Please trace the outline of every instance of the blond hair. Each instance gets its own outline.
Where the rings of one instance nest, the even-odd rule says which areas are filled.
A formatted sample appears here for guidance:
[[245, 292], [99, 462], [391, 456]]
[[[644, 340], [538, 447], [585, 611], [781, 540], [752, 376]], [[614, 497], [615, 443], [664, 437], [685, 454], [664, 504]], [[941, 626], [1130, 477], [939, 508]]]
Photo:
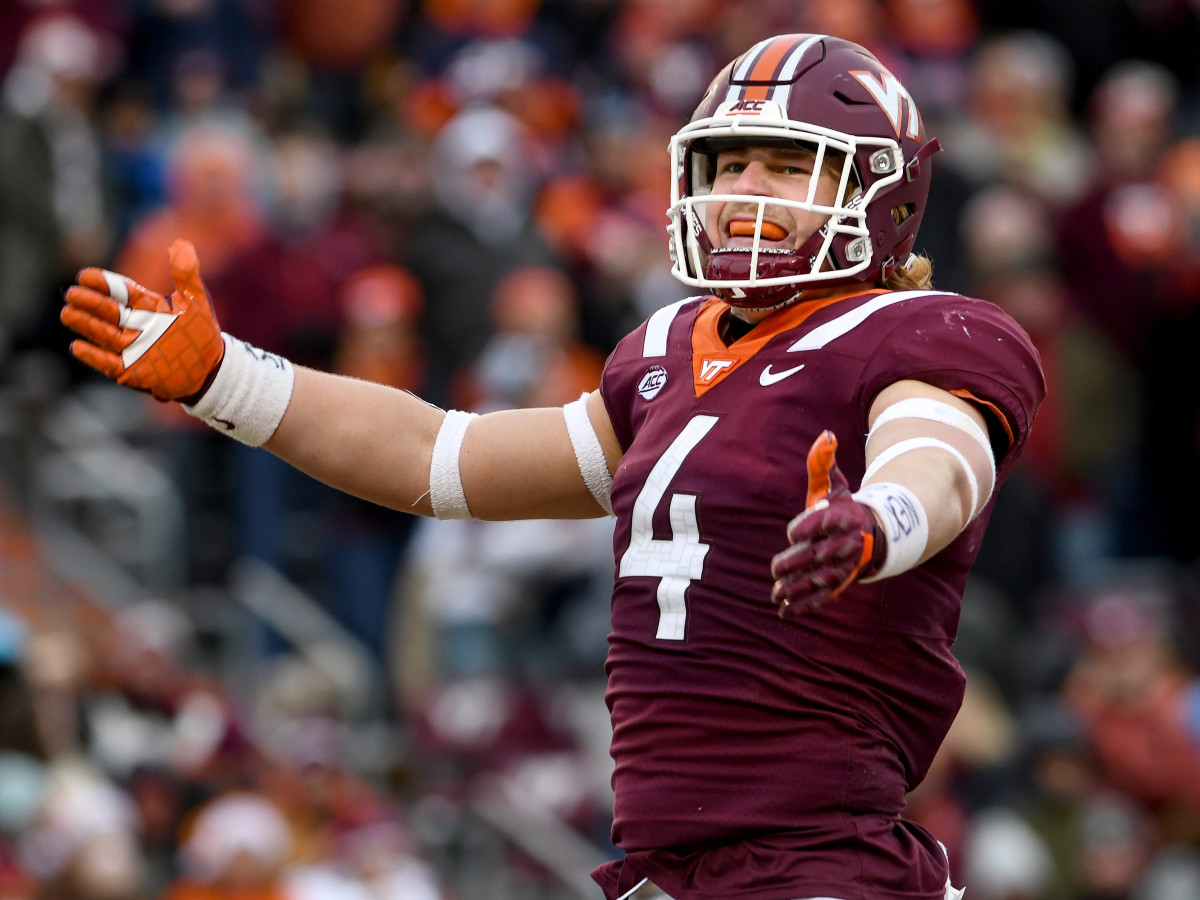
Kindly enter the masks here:
[[927, 257], [913, 253], [897, 266], [892, 274], [884, 283], [884, 287], [890, 290], [927, 290], [932, 289], [932, 261]]

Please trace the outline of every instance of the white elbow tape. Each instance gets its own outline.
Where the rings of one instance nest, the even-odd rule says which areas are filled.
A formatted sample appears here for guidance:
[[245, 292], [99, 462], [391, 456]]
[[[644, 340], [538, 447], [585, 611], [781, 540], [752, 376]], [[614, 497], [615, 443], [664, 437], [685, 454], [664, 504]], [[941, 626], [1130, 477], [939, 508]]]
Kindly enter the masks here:
[[612, 479], [602, 447], [587, 412], [586, 402], [589, 395], [585, 393], [577, 400], [565, 405], [563, 410], [569, 435], [583, 479], [593, 497], [609, 516], [613, 515], [611, 500]]
[[215, 379], [203, 396], [193, 405], [181, 404], [187, 413], [245, 444], [257, 447], [266, 442], [276, 430], [289, 404], [293, 390], [295, 374], [292, 364], [285, 358], [262, 350], [223, 333], [225, 352]]
[[460, 461], [461, 450], [468, 426], [477, 415], [457, 410], [451, 410], [446, 413], [435, 440], [430, 471], [430, 501], [435, 517], [439, 519], [473, 519], [465, 495], [461, 478]]
[[875, 512], [880, 521], [887, 543], [884, 563], [878, 572], [862, 581], [869, 582], [897, 575], [914, 567], [919, 563], [928, 545], [929, 527], [928, 517], [920, 501], [912, 491], [898, 483], [880, 482], [865, 486], [853, 494], [853, 499], [867, 506]]
[[947, 442], [934, 438], [920, 437], [901, 441], [883, 450], [874, 460], [864, 474], [863, 481], [868, 481], [879, 469], [899, 456], [911, 451], [924, 448], [936, 448], [951, 454], [960, 465], [965, 474], [971, 494], [971, 504], [968, 519], [973, 518], [978, 510], [979, 502], [979, 484], [973, 469], [961, 452]]

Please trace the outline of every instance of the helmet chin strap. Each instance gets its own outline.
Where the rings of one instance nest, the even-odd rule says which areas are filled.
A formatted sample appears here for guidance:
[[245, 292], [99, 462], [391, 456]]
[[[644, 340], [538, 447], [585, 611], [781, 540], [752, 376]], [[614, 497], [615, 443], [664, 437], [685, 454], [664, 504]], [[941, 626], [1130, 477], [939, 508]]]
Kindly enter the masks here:
[[795, 304], [804, 301], [806, 291], [799, 289], [784, 299], [771, 305], [757, 306], [739, 306], [730, 302], [728, 298], [722, 294], [716, 294], [729, 308], [731, 315], [745, 322], [754, 324], [766, 315]]
[[[791, 295], [779, 302], [765, 306], [746, 307], [734, 306], [726, 301], [734, 315], [741, 313], [770, 313], [791, 305], [801, 300], [804, 292], [801, 290], [797, 290]], [[739, 314], [738, 318], [746, 318]]]

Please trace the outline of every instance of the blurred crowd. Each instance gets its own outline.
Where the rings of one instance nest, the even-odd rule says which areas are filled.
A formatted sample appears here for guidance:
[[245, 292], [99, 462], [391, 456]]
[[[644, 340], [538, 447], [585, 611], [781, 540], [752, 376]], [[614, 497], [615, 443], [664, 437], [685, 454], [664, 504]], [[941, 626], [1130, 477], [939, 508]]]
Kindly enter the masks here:
[[[968, 699], [931, 774], [910, 799], [909, 814], [939, 834], [972, 900], [1195, 900], [1200, 894], [1200, 397], [1195, 387], [1200, 310], [1200, 6], [1187, 0], [5, 0], [0, 5], [0, 375], [12, 379], [32, 359], [60, 368], [62, 392], [95, 389], [95, 380], [68, 360], [57, 316], [62, 291], [81, 266], [102, 265], [169, 293], [166, 249], [176, 236], [193, 241], [223, 328], [301, 363], [412, 390], [440, 405], [477, 410], [564, 403], [595, 387], [607, 351], [653, 309], [685, 295], [667, 263], [668, 143], [720, 66], [769, 33], [830, 32], [868, 46], [906, 83], [943, 148], [918, 246], [933, 259], [935, 286], [993, 300], [1022, 322], [1041, 352], [1051, 390], [1024, 461], [1002, 493], [964, 604], [958, 654], [969, 674]], [[270, 564], [310, 592], [369, 652], [383, 689], [377, 714], [396, 737], [388, 764], [362, 774], [338, 691], [268, 633], [260, 652], [278, 663], [266, 685], [225, 684], [209, 675], [193, 621], [167, 596], [113, 610], [38, 571], [39, 553], [14, 503], [0, 524], [0, 890], [2, 900], [309, 900], [567, 897], [532, 844], [500, 853], [463, 825], [462, 809], [486, 809], [507, 822], [555, 820], [610, 854], [602, 670], [612, 566], [610, 522], [427, 523], [340, 496], [148, 399], [149, 442], [167, 460], [187, 510], [184, 588], [227, 583], [232, 563], [247, 556]]]

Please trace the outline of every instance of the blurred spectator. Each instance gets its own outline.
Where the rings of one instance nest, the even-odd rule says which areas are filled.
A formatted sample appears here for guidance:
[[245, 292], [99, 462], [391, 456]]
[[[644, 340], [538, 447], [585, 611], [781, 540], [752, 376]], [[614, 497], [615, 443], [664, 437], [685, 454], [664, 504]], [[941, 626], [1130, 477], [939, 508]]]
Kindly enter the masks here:
[[287, 821], [291, 838], [290, 859], [310, 865], [336, 857], [343, 836], [356, 828], [386, 820], [389, 811], [380, 794], [363, 780], [352, 774], [347, 766], [350, 758], [352, 736], [343, 721], [327, 715], [310, 715], [284, 722], [271, 734], [263, 736], [268, 758], [262, 778], [263, 789]]
[[1049, 888], [1053, 874], [1053, 862], [1047, 849], [1035, 830], [1018, 814], [1010, 810], [996, 808], [981, 811], [973, 819], [966, 852], [963, 880], [969, 887], [971, 896], [980, 900], [1050, 900]]
[[594, 345], [610, 350], [625, 330], [672, 297], [683, 297], [687, 290], [672, 278], [660, 247], [665, 239], [663, 211], [670, 195], [669, 174], [662, 161], [672, 130], [665, 119], [636, 98], [613, 94], [594, 98], [585, 115], [581, 137], [587, 164], [583, 171], [571, 171], [552, 178], [538, 196], [537, 225], [584, 289], [582, 308], [585, 338]]
[[[268, 774], [288, 759], [287, 747], [280, 748], [280, 738], [295, 728], [294, 723], [306, 721], [346, 723], [364, 706], [361, 696], [347, 680], [337, 678], [331, 666], [320, 665], [309, 656], [292, 653], [274, 657], [254, 699], [254, 734], [258, 736], [258, 745], [268, 754], [264, 759]], [[341, 761], [347, 765], [352, 761], [348, 758]]]
[[580, 313], [575, 287], [558, 269], [530, 267], [514, 271], [500, 282], [491, 299], [490, 318], [496, 331], [464, 378], [454, 402], [464, 408], [483, 411], [517, 407], [560, 406], [598, 388], [604, 362], [603, 354], [579, 341]]
[[328, 897], [378, 898], [382, 900], [436, 900], [441, 896], [436, 875], [419, 859], [400, 815], [380, 791], [352, 774], [348, 767], [352, 737], [343, 723], [326, 715], [302, 715], [281, 723], [266, 741], [270, 760], [262, 778], [263, 792], [286, 821], [291, 842], [285, 885], [288, 900], [316, 900]]
[[1108, 70], [1087, 103], [1087, 114], [1098, 166], [1088, 190], [1063, 212], [1056, 226], [1060, 265], [1071, 306], [1110, 345], [1108, 372], [1127, 371], [1122, 380], [1134, 389], [1133, 403], [1123, 416], [1135, 429], [1131, 452], [1111, 486], [1119, 523], [1130, 523], [1115, 533], [1117, 551], [1122, 554], [1188, 553], [1189, 536], [1174, 533], [1174, 510], [1178, 498], [1164, 496], [1160, 468], [1169, 461], [1156, 455], [1165, 452], [1173, 463], [1189, 457], [1188, 411], [1164, 407], [1159, 394], [1177, 374], [1170, 361], [1158, 361], [1150, 342], [1186, 341], [1186, 314], [1168, 311], [1169, 307], [1186, 309], [1189, 289], [1171, 287], [1169, 271], [1179, 271], [1186, 254], [1175, 188], [1156, 175], [1168, 149], [1177, 112], [1179, 85], [1162, 66], [1137, 59], [1117, 65]]
[[357, 0], [352, 5], [343, 0], [297, 0], [281, 8], [282, 30], [288, 47], [311, 67], [320, 70], [362, 75], [376, 55], [386, 49], [394, 28], [400, 23], [408, 0]]
[[572, 84], [556, 74], [546, 53], [531, 39], [508, 38], [474, 42], [463, 47], [448, 62], [442, 76], [434, 83], [444, 92], [443, 101], [449, 110], [458, 111], [475, 106], [492, 105], [517, 119], [528, 131], [534, 143], [528, 150], [536, 153], [535, 167], [540, 170], [566, 162], [573, 148], [580, 100]]
[[406, 390], [417, 390], [422, 380], [426, 359], [426, 352], [421, 341], [418, 325], [424, 306], [424, 299], [420, 285], [410, 273], [392, 264], [366, 267], [347, 280], [340, 293], [340, 328], [337, 334], [332, 369], [342, 374]]
[[414, 225], [411, 238], [401, 250], [404, 263], [418, 278], [428, 299], [422, 326], [429, 344], [429, 372], [425, 389], [432, 402], [444, 402], [452, 379], [479, 353], [492, 331], [487, 312], [488, 299], [503, 276], [521, 265], [554, 263], [554, 254], [536, 230], [531, 217], [538, 173], [530, 167], [536, 152], [524, 127], [513, 117], [495, 108], [481, 107], [461, 112], [440, 131], [431, 150], [436, 208]]
[[237, 245], [216, 271], [204, 273], [222, 321], [230, 320], [251, 343], [304, 364], [329, 369], [335, 336], [340, 323], [339, 294], [346, 282], [364, 267], [379, 261], [381, 250], [344, 206], [339, 146], [320, 131], [296, 130], [274, 136], [266, 146], [258, 191], [265, 213], [259, 230]]
[[961, 112], [967, 103], [973, 52], [980, 37], [980, 23], [976, 4], [970, 0], [885, 0], [887, 43], [882, 47], [883, 59], [919, 101], [922, 115], [933, 135], [943, 134], [943, 126]]
[[1073, 71], [1072, 61], [1060, 43], [1043, 33], [1021, 31], [989, 36], [979, 44], [972, 57], [967, 80], [967, 99], [961, 115], [941, 125], [940, 140], [946, 151], [946, 161], [979, 187], [1002, 181], [1027, 190], [1053, 205], [1062, 205], [1076, 198], [1086, 183], [1092, 167], [1092, 149], [1069, 113]]
[[1095, 147], [1098, 166], [1095, 179], [1100, 184], [1143, 178], [1150, 174], [1172, 134], [1178, 112], [1180, 84], [1164, 66], [1145, 60], [1126, 60], [1116, 64], [1105, 73], [1089, 100], [1085, 112], [1090, 136]]
[[47, 759], [75, 757], [86, 754], [86, 728], [83, 720], [82, 697], [96, 673], [96, 641], [91, 640], [84, 622], [66, 622], [37, 628], [31, 633], [22, 663], [33, 697], [35, 716]]
[[[443, 900], [440, 879], [432, 867], [415, 853], [412, 839], [405, 829], [395, 822], [379, 822], [358, 827], [343, 835], [338, 861], [340, 865], [338, 871], [362, 886], [367, 900]], [[325, 900], [325, 893], [302, 893], [294, 880], [289, 886], [289, 892], [297, 900]]]
[[13, 0], [0, 6], [0, 79], [8, 71], [16, 59], [21, 38], [32, 22], [48, 16], [65, 15], [80, 18], [115, 49], [128, 40], [129, 18], [128, 4], [120, 0]]
[[116, 49], [82, 19], [65, 14], [33, 19], [22, 33], [15, 63], [4, 78], [0, 109], [0, 360], [14, 348], [45, 346], [57, 337], [56, 294], [78, 268], [108, 258], [111, 236], [108, 207], [104, 193], [101, 146], [95, 118], [95, 98], [98, 87], [116, 63]]
[[1075, 868], [1079, 878], [1079, 896], [1084, 900], [1123, 900], [1131, 895], [1143, 870], [1152, 856], [1155, 838], [1151, 824], [1141, 810], [1122, 795], [1105, 792], [1096, 795], [1084, 805], [1080, 820], [1079, 841], [1076, 851]]
[[1093, 595], [1084, 611], [1085, 641], [1063, 688], [1063, 696], [1080, 721], [1105, 782], [1154, 814], [1158, 835], [1163, 838], [1200, 835], [1200, 747], [1190, 730], [1191, 700], [1199, 676], [1182, 659], [1172, 641], [1175, 615], [1168, 586], [1152, 580], [1146, 587], [1114, 585]]
[[411, 843], [400, 828], [390, 823], [362, 827], [345, 837], [342, 851], [335, 860], [294, 867], [287, 874], [286, 889], [288, 900], [442, 900], [443, 896], [436, 873], [430, 865], [412, 854]]
[[1051, 695], [1042, 695], [1029, 701], [1021, 719], [1025, 776], [1028, 780], [1028, 793], [1020, 807], [1041, 838], [1053, 859], [1054, 867], [1053, 876], [1047, 892], [1050, 897], [1074, 898], [1080, 895], [1082, 874], [1080, 867], [1086, 864], [1080, 853], [1084, 816], [1090, 804], [1103, 795], [1101, 784], [1081, 723], [1060, 699]]
[[[377, 265], [383, 256], [372, 234], [344, 204], [340, 147], [332, 137], [318, 130], [298, 129], [276, 135], [266, 146], [270, 188], [261, 230], [229, 256], [223, 269], [206, 276], [219, 317], [257, 346], [314, 367], [332, 369], [343, 320], [345, 292], [356, 275]], [[310, 522], [309, 532], [325, 530], [322, 521], [332, 510], [345, 511], [351, 500], [338, 498], [269, 455], [223, 441], [216, 450], [227, 462], [231, 476], [228, 501], [233, 511], [232, 553], [266, 561], [297, 580], [320, 584], [326, 564], [334, 567], [327, 600], [335, 614], [352, 622], [355, 631], [375, 647], [381, 639], [376, 617], [367, 612], [385, 605], [372, 568], [345, 579], [351, 561], [338, 558], [353, 535], [338, 529], [348, 523], [329, 518], [328, 539], [319, 533], [305, 547], [300, 523]], [[391, 303], [404, 302], [405, 297], [392, 297]], [[411, 365], [411, 361], [394, 361], [397, 366]], [[382, 282], [394, 295], [396, 286]]]
[[109, 92], [103, 105], [102, 113], [106, 176], [114, 205], [114, 230], [117, 246], [123, 244], [135, 222], [139, 222], [154, 210], [162, 206], [166, 200], [168, 140], [163, 129], [160, 115], [148, 91], [141, 85], [128, 81], [118, 81]]
[[287, 92], [292, 115], [321, 120], [340, 140], [351, 141], [360, 137], [368, 117], [366, 89], [376, 67], [390, 58], [397, 30], [409, 4], [408, 0], [296, 0], [279, 6], [276, 14], [283, 45], [273, 66], [278, 70], [288, 68], [291, 83]]
[[201, 808], [187, 829], [180, 849], [184, 871], [165, 891], [163, 900], [287, 900], [282, 878], [293, 849], [292, 838], [287, 821], [277, 807], [266, 798], [254, 793], [235, 792], [219, 796]]
[[130, 51], [128, 73], [133, 78], [152, 87], [159, 105], [168, 106], [187, 102], [187, 97], [179, 92], [181, 70], [190, 69], [208, 80], [244, 94], [252, 89], [260, 75], [266, 37], [265, 5], [234, 0], [147, 0], [134, 5], [128, 46]]
[[[657, 112], [674, 121], [690, 116], [708, 83], [708, 75], [721, 65], [705, 38], [717, 16], [718, 3], [714, 0], [628, 0], [619, 6], [608, 40], [613, 62], [618, 68], [613, 74], [617, 82], [634, 91]], [[761, 32], [756, 40], [768, 33]]]
[[[814, 0], [798, 8], [800, 30], [807, 33], [830, 34], [855, 42], [869, 49], [890, 67], [892, 62], [888, 57], [893, 47], [892, 30], [886, 14], [884, 0]], [[922, 111], [926, 107], [922, 95]], [[763, 33], [773, 33], [764, 29]], [[908, 77], [901, 73], [900, 78]]]
[[52, 767], [36, 825], [30, 831], [22, 849], [22, 857], [39, 882], [37, 897], [50, 900], [151, 900], [145, 865], [139, 842], [139, 823], [135, 809], [122, 792], [82, 764], [65, 762]]
[[1063, 211], [1057, 226], [1062, 272], [1074, 307], [1103, 329], [1108, 338], [1136, 364], [1141, 360], [1149, 325], [1155, 313], [1156, 270], [1166, 263], [1173, 239], [1171, 212], [1165, 198], [1153, 184], [1155, 171], [1169, 142], [1177, 108], [1178, 85], [1163, 67], [1139, 60], [1114, 66], [1105, 76], [1088, 102], [1088, 124], [1098, 166], [1085, 193]]
[[179, 133], [172, 144], [167, 161], [167, 203], [135, 222], [124, 245], [119, 249], [114, 265], [124, 274], [154, 290], [169, 295], [173, 290], [164, 249], [178, 236], [192, 241], [205, 260], [204, 276], [209, 282], [222, 278], [235, 255], [261, 240], [264, 227], [262, 185], [264, 171], [259, 140], [235, 124], [214, 121], [191, 125]]
[[84, 698], [84, 713], [91, 754], [108, 774], [124, 783], [141, 770], [163, 771], [191, 787], [214, 790], [243, 780], [251, 756], [247, 736], [223, 690], [195, 670], [195, 636], [189, 619], [176, 609], [159, 601], [145, 601], [122, 610], [115, 618], [95, 682]]

